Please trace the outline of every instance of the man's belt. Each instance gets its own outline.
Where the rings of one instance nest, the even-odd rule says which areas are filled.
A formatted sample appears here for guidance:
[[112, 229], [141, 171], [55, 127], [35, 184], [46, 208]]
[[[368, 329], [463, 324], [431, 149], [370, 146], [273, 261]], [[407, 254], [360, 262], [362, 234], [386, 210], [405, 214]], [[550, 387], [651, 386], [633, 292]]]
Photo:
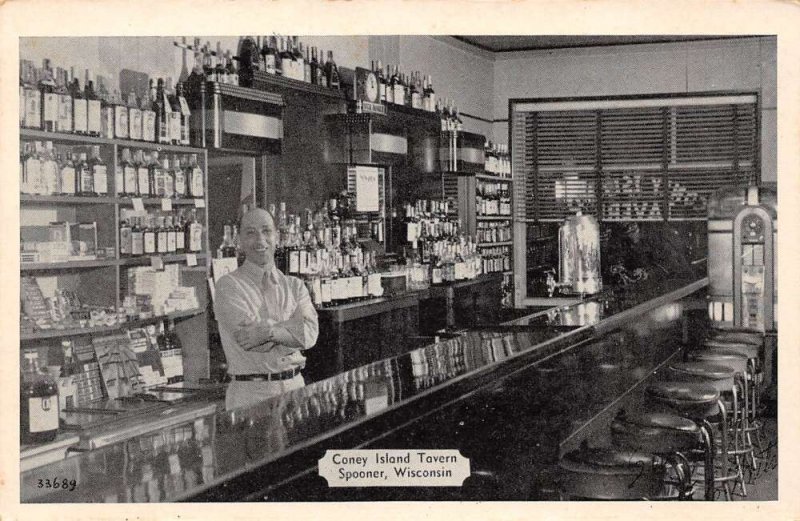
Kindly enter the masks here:
[[301, 369], [300, 367], [296, 367], [296, 368], [285, 371], [279, 373], [259, 374], [232, 375], [233, 379], [237, 381], [278, 381], [290, 379], [294, 377], [300, 373]]

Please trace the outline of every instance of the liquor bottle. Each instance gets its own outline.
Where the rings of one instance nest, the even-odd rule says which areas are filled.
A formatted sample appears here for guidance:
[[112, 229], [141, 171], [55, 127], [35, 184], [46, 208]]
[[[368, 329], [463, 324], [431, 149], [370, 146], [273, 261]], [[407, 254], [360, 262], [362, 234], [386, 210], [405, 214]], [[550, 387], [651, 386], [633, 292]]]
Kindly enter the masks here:
[[270, 74], [276, 74], [276, 51], [274, 46], [275, 38], [266, 36], [263, 37], [261, 51], [262, 70]]
[[168, 246], [168, 230], [165, 224], [165, 220], [164, 216], [155, 216], [155, 223], [154, 231], [155, 235], [156, 252], [160, 254], [165, 254], [169, 253]]
[[244, 252], [241, 250], [238, 230], [238, 226], [235, 224], [233, 224], [232, 229], [232, 240], [233, 256], [237, 258], [238, 265], [241, 265], [245, 260], [244, 256]]
[[204, 80], [209, 81], [214, 81], [214, 69], [212, 59], [211, 43], [207, 40], [205, 44], [202, 48], [203, 62], [202, 68]]
[[121, 257], [130, 257], [132, 254], [132, 227], [125, 215], [120, 222], [119, 235], [119, 251]]
[[386, 78], [384, 74], [381, 60], [378, 60], [374, 71], [377, 77], [378, 82], [378, 86], [379, 102], [387, 102], [387, 91], [386, 93], [387, 85]]
[[37, 129], [41, 129], [41, 95], [35, 82], [36, 69], [33, 63], [28, 60], [21, 60], [21, 65], [23, 69], [21, 73], [21, 95], [24, 100], [24, 105], [23, 109], [24, 113], [23, 122], [23, 126], [27, 128]]
[[300, 43], [297, 36], [293, 37], [294, 58], [296, 70], [296, 79], [299, 81], [306, 81], [306, 69], [307, 61], [302, 42]]
[[171, 111], [168, 100], [166, 98], [164, 90], [164, 80], [159, 77], [157, 84], [155, 99], [153, 101], [153, 109], [156, 114], [156, 131], [157, 143], [170, 144], [170, 128], [169, 124]]
[[166, 187], [167, 181], [164, 169], [159, 161], [158, 151], [153, 151], [151, 154], [151, 158], [148, 167], [149, 171], [150, 189], [150, 197], [156, 197], [161, 198], [166, 197], [167, 188]]
[[149, 161], [145, 156], [143, 150], [138, 150], [135, 157], [134, 162], [136, 169], [136, 197], [146, 198], [150, 196], [152, 190], [151, 186], [150, 177]]
[[425, 105], [425, 109], [431, 112], [435, 112], [437, 104], [435, 92], [432, 83], [431, 77], [429, 74], [427, 77], [426, 86], [423, 93], [424, 97]]
[[217, 258], [226, 258], [235, 257], [235, 251], [233, 247], [232, 226], [229, 222], [223, 225], [223, 240], [218, 248], [217, 253]]
[[131, 229], [131, 256], [142, 256], [144, 253], [144, 235], [141, 223], [141, 217], [131, 217], [132, 224]]
[[60, 166], [60, 183], [61, 195], [74, 196], [76, 193], [76, 174], [72, 154], [71, 152], [66, 152], [63, 156]]
[[181, 107], [177, 97], [177, 93], [173, 90], [171, 77], [166, 80], [165, 95], [169, 110], [169, 143], [180, 146], [182, 137], [182, 118]]
[[143, 140], [143, 125], [142, 112], [139, 106], [135, 92], [132, 89], [127, 98], [127, 104], [129, 128], [128, 136], [132, 140]]
[[458, 107], [456, 107], [455, 110], [454, 123], [455, 121], [455, 129], [458, 133], [463, 131], [463, 122], [461, 118], [460, 117], [460, 112]]
[[41, 164], [35, 156], [34, 148], [34, 144], [29, 142], [21, 142], [20, 159], [20, 194], [32, 194], [34, 193], [32, 184], [29, 178], [29, 168], [41, 168]]
[[175, 185], [174, 172], [168, 159], [166, 157], [162, 162], [162, 174], [164, 181], [163, 195], [160, 197], [169, 198], [173, 198], [175, 193]]
[[304, 51], [303, 50], [303, 45], [301, 42], [301, 53], [304, 52], [304, 63], [303, 76], [303, 80], [307, 83], [311, 83], [311, 54], [310, 47], [305, 47]]
[[418, 109], [422, 109], [422, 95], [420, 91], [418, 77], [414, 75], [411, 82], [411, 104], [412, 108]]
[[[84, 95], [87, 101], [87, 131], [89, 135], [96, 136], [101, 136], [102, 132], [102, 105], [95, 92], [94, 87], [94, 83], [91, 79], [91, 73], [87, 68], [85, 72]], [[125, 125], [127, 131], [127, 120]]]
[[[191, 142], [190, 138], [191, 118], [190, 120], [191, 112], [184, 93], [184, 83], [178, 83], [177, 87], [176, 94], [180, 124], [180, 138], [178, 143], [182, 145], [189, 145]], [[237, 85], [239, 81], [234, 77]]]
[[68, 78], [66, 69], [58, 68], [56, 78], [56, 93], [58, 97], [58, 105], [59, 105], [57, 130], [60, 132], [73, 133], [72, 108], [72, 97], [68, 89]]
[[90, 167], [87, 161], [87, 154], [84, 152], [80, 152], [78, 161], [75, 166], [76, 172], [76, 177], [78, 181], [78, 195], [83, 196], [91, 196], [95, 195], [94, 188], [94, 178]]
[[116, 183], [116, 193], [123, 197], [134, 197], [136, 194], [136, 169], [132, 163], [130, 149], [124, 148], [121, 153], [121, 157], [117, 165], [117, 171], [115, 177]]
[[174, 223], [176, 250], [177, 253], [185, 253], [185, 221], [182, 209], [178, 214]]
[[59, 98], [55, 91], [56, 86], [49, 59], [44, 59], [38, 86], [41, 98], [40, 104], [41, 108], [41, 125], [42, 130], [50, 132], [56, 132], [58, 124]]
[[114, 90], [111, 96], [111, 104], [113, 108], [114, 120], [114, 137], [118, 139], [128, 139], [129, 135], [129, 116], [127, 104], [123, 102], [118, 91]]
[[140, 107], [142, 115], [142, 140], [149, 142], [156, 142], [156, 113], [153, 109], [153, 102], [156, 90], [152, 79], [150, 79], [148, 92], [142, 97]]
[[[221, 48], [221, 43], [218, 41], [216, 45], [216, 50], [215, 55], [216, 59], [216, 63], [214, 67], [214, 81], [221, 83], [228, 83], [224, 61], [224, 57]], [[167, 90], [171, 92], [172, 90], [170, 83], [171, 83], [171, 80], [168, 80]], [[173, 139], [174, 142], [174, 136]]]
[[321, 87], [327, 87], [327, 77], [323, 50], [320, 48], [317, 53], [318, 59], [318, 64], [317, 85]]
[[172, 174], [174, 181], [174, 197], [177, 199], [185, 198], [187, 195], [187, 191], [186, 174], [182, 167], [179, 156], [174, 156], [172, 162]]
[[101, 134], [103, 138], [113, 139], [115, 135], [115, 103], [113, 97], [113, 93], [109, 92], [101, 82], [98, 87], [98, 92], [97, 94], [101, 103]]
[[104, 197], [108, 195], [108, 182], [107, 167], [100, 156], [100, 147], [97, 145], [93, 145], [91, 151], [91, 157], [88, 164], [91, 170], [93, 180], [94, 194], [98, 196]]
[[204, 173], [198, 163], [198, 158], [197, 154], [192, 154], [190, 157], [190, 162], [187, 168], [189, 175], [188, 177], [189, 181], [190, 197], [197, 198], [204, 198], [205, 191], [204, 188]]
[[292, 56], [288, 49], [286, 40], [282, 37], [278, 37], [278, 54], [276, 60], [276, 73], [290, 78], [292, 65]]
[[70, 89], [71, 95], [73, 99], [73, 128], [75, 133], [82, 134], [88, 134], [88, 103], [80, 86], [78, 78], [73, 75], [72, 83]]
[[25, 361], [20, 381], [20, 439], [22, 443], [43, 443], [53, 441], [58, 434], [59, 424], [58, 387], [54, 379], [48, 374], [40, 369], [37, 350], [31, 350], [24, 353]]
[[[229, 49], [224, 54], [226, 63], [225, 68], [225, 72], [228, 83], [234, 85], [239, 86], [239, 76], [236, 68], [234, 64], [234, 59]], [[183, 82], [180, 82], [180, 85], [183, 85]], [[185, 143], [188, 144], [188, 141]], [[188, 104], [187, 109], [188, 111]]]
[[400, 105], [404, 105], [405, 101], [405, 88], [402, 82], [399, 72], [398, 66], [394, 66], [394, 70], [391, 83], [393, 90], [393, 100], [395, 104]]
[[153, 217], [154, 216], [148, 215], [144, 217], [144, 227], [142, 232], [143, 236], [143, 251], [144, 255], [151, 255], [156, 253], [156, 232]]
[[53, 142], [46, 141], [44, 152], [41, 158], [42, 195], [56, 195], [60, 193], [60, 174], [53, 147]]
[[337, 65], [336, 64], [333, 59], [333, 51], [328, 50], [327, 60], [325, 66], [326, 67], [327, 87], [334, 90], [340, 90], [340, 79]]
[[41, 163], [38, 151], [42, 146], [35, 143], [26, 143], [27, 147], [23, 162], [21, 186], [21, 192], [25, 194], [37, 194], [37, 190], [40, 184], [42, 184]]
[[186, 242], [187, 250], [193, 253], [202, 251], [202, 241], [203, 227], [197, 220], [195, 210], [192, 210], [189, 220], [186, 225]]

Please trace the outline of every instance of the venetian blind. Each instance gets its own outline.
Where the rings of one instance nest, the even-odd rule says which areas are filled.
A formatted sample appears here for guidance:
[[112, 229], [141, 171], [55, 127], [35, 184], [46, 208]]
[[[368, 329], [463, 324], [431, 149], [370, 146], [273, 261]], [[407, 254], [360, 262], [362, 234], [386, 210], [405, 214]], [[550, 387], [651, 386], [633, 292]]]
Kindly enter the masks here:
[[721, 186], [746, 183], [759, 178], [757, 99], [754, 95], [700, 96], [673, 98], [536, 102], [515, 104], [512, 115], [513, 167], [517, 190], [515, 201], [517, 218], [536, 221], [559, 221], [579, 209], [606, 221], [702, 220], [706, 218], [706, 202], [709, 195]]

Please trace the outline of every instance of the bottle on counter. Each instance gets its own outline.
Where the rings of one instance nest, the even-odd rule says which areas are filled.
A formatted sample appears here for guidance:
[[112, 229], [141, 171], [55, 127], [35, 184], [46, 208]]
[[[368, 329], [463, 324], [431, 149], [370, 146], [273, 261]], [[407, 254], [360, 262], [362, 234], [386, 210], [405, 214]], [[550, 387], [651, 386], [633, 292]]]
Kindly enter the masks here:
[[44, 443], [52, 441], [56, 438], [59, 430], [59, 416], [58, 387], [56, 381], [39, 367], [39, 359], [37, 350], [31, 350], [24, 353], [24, 363], [22, 369], [20, 392], [20, 439], [22, 443]]

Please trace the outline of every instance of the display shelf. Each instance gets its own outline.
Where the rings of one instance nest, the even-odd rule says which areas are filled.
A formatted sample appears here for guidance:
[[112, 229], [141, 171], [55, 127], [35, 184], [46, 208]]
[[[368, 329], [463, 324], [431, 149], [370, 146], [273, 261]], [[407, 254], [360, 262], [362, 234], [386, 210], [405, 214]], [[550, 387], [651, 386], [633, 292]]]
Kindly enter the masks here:
[[113, 139], [86, 135], [55, 132], [48, 132], [40, 130], [30, 129], [20, 129], [20, 137], [26, 140], [53, 141], [58, 142], [68, 142], [92, 145], [106, 145], [111, 146], [115, 145], [121, 148], [134, 148], [154, 150], [161, 152], [175, 152], [205, 154], [205, 149], [184, 145], [176, 145], [119, 139]]
[[513, 217], [510, 215], [505, 216], [499, 215], [476, 215], [476, 219], [479, 221], [510, 221]]
[[508, 177], [503, 177], [489, 174], [485, 174], [477, 173], [475, 175], [476, 179], [491, 181], [496, 182], [509, 182], [509, 183], [513, 182], [513, 179]]
[[[175, 199], [169, 198], [171, 201], [172, 206], [195, 206], [195, 201], [201, 200], [203, 199], [185, 198]], [[144, 206], [161, 206], [163, 198], [141, 198]], [[115, 203], [126, 206], [132, 206], [135, 198], [127, 197], [120, 197], [112, 199]]]
[[[138, 266], [151, 264], [153, 258], [160, 257], [163, 263], [171, 263], [185, 261], [188, 254], [155, 254], [132, 257], [126, 257], [118, 260], [117, 263], [121, 266]], [[203, 260], [207, 257], [207, 253], [196, 253], [197, 260]]]
[[343, 91], [330, 89], [309, 83], [262, 71], [257, 70], [253, 72], [253, 83], [255, 88], [259, 90], [266, 90], [270, 87], [280, 87], [324, 96], [332, 98], [344, 100], [345, 96]]
[[20, 201], [22, 205], [33, 204], [77, 205], [106, 204], [113, 204], [118, 201], [112, 197], [90, 197], [68, 196], [48, 196], [24, 194], [20, 194]]
[[162, 320], [177, 320], [197, 316], [206, 312], [201, 309], [193, 309], [140, 319], [125, 322], [109, 326], [102, 326], [87, 328], [63, 329], [55, 329], [31, 333], [21, 334], [20, 337], [21, 342], [30, 342], [34, 341], [58, 338], [109, 333], [123, 329], [128, 329], [137, 327]]
[[478, 248], [479, 247], [492, 247], [509, 246], [513, 245], [513, 241], [503, 241], [499, 242], [483, 242], [477, 243]]
[[95, 260], [75, 261], [53, 262], [20, 263], [20, 272], [43, 271], [72, 270], [117, 266], [118, 259], [93, 259]]

